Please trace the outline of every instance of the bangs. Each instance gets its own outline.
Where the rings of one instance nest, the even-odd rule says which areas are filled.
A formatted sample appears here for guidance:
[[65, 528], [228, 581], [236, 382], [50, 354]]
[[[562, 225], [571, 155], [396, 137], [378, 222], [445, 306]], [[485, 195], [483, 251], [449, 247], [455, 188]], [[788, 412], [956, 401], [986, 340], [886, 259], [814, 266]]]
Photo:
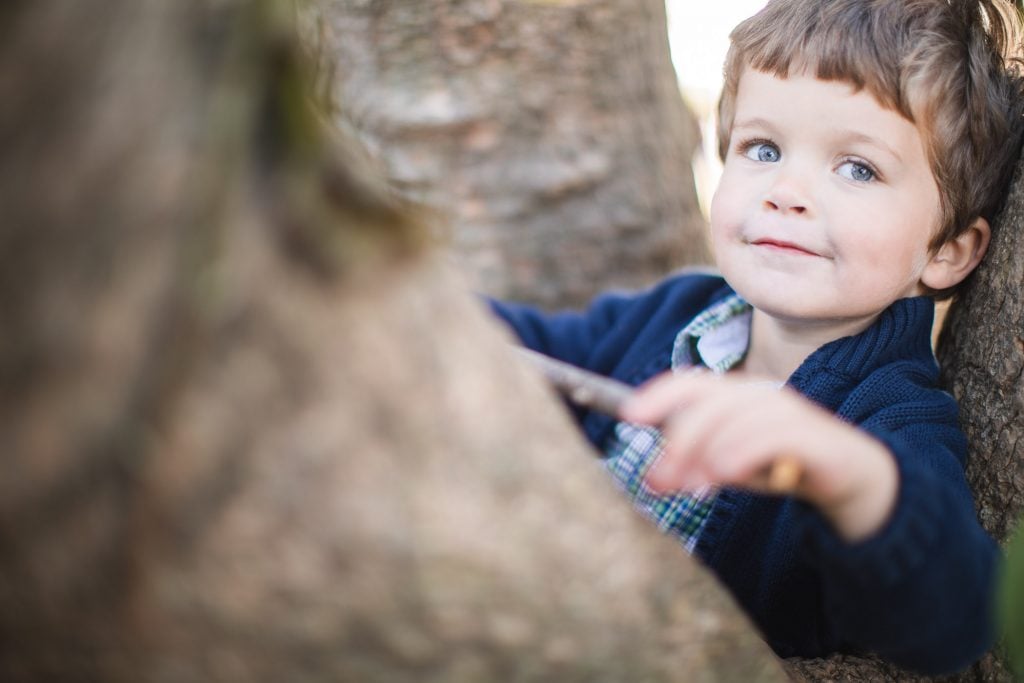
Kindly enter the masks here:
[[797, 12], [791, 5], [785, 12], [780, 4], [771, 5], [763, 11], [769, 15], [739, 25], [732, 34], [733, 45], [741, 47], [733, 57], [740, 58], [749, 66], [782, 78], [801, 72], [823, 80], [849, 83], [857, 90], [866, 89], [883, 106], [899, 113], [912, 122], [914, 118], [909, 101], [904, 91], [906, 84], [901, 76], [905, 64], [901, 56], [913, 51], [908, 49], [909, 36], [906, 6], [898, 13], [885, 11], [885, 3], [869, 12], [862, 3], [805, 1], [793, 3], [801, 6]]

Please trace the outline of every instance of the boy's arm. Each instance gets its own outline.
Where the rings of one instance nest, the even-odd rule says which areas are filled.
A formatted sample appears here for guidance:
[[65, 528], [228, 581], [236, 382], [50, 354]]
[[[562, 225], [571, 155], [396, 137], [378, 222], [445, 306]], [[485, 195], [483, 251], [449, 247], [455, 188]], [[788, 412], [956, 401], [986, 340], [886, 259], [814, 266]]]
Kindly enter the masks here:
[[763, 492], [771, 492], [769, 475], [774, 464], [782, 459], [798, 464], [801, 474], [793, 493], [814, 505], [846, 542], [856, 542], [873, 534], [888, 520], [897, 496], [898, 476], [895, 460], [882, 443], [788, 388], [776, 389], [773, 384], [751, 384], [749, 380], [704, 374], [665, 374], [644, 386], [623, 408], [624, 419], [661, 426], [666, 442], [662, 456], [648, 473], [645, 483], [656, 492], [695, 491], [706, 485], [732, 485]]
[[544, 354], [607, 375], [625, 360], [630, 352], [649, 344], [663, 345], [665, 333], [675, 334], [681, 325], [702, 310], [723, 286], [721, 278], [700, 268], [688, 268], [680, 271], [643, 292], [635, 293], [610, 292], [597, 296], [586, 310], [547, 313], [530, 306], [493, 300], [489, 302], [493, 311], [507, 323], [525, 346]]
[[994, 587], [999, 557], [998, 546], [979, 525], [969, 490], [952, 448], [941, 440], [925, 450], [920, 443], [914, 426], [881, 436], [897, 463], [900, 485], [891, 515], [875, 534], [855, 544], [845, 542], [808, 506], [798, 518], [804, 525], [804, 558], [821, 568], [822, 611], [837, 634], [852, 645], [928, 675], [961, 670], [981, 656], [994, 643]]
[[817, 568], [822, 596], [820, 629], [849, 649], [874, 652], [894, 662], [929, 674], [961, 669], [981, 655], [993, 641], [991, 600], [998, 550], [979, 525], [960, 460], [965, 450], [964, 437], [956, 425], [952, 397], [927, 405], [919, 401], [881, 407], [872, 415], [859, 416], [860, 428], [849, 425], [794, 392], [707, 376], [665, 376], [646, 387], [624, 411], [627, 419], [665, 424], [666, 449], [647, 479], [657, 491], [690, 490], [707, 483], [728, 484], [764, 491], [767, 466], [781, 454], [798, 459], [803, 470], [798, 495], [805, 501], [795, 517], [805, 540], [799, 546], [806, 563]]
[[630, 305], [633, 298], [622, 295], [605, 295], [598, 297], [585, 311], [564, 311], [549, 313], [528, 305], [494, 300], [488, 302], [493, 312], [506, 322], [524, 346], [561, 360], [580, 366], [586, 365], [587, 357], [602, 337], [614, 326], [615, 322]]

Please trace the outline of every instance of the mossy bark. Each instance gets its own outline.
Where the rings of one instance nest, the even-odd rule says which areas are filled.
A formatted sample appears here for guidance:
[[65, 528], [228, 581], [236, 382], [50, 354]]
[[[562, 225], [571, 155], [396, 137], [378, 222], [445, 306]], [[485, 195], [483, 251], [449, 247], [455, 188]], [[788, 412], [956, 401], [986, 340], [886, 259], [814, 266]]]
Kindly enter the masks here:
[[677, 546], [640, 521], [613, 487], [539, 378], [515, 362], [506, 339], [461, 282], [429, 255], [420, 218], [366, 172], [365, 163], [315, 121], [291, 21], [293, 6], [276, 0], [106, 0], [102, 3], [23, 0], [0, 9], [0, 132], [0, 235], [2, 239], [0, 432], [6, 462], [0, 498], [0, 680], [205, 681], [782, 680], [779, 665], [723, 590]]

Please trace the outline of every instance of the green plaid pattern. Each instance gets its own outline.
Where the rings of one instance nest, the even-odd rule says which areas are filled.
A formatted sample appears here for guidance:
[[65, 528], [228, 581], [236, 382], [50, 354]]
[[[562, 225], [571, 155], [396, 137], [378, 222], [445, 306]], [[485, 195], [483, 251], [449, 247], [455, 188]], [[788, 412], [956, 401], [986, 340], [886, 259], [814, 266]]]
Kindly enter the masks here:
[[[746, 355], [749, 330], [749, 319], [746, 315], [753, 309], [746, 301], [734, 294], [705, 310], [691, 321], [676, 337], [672, 354], [671, 365], [673, 370], [684, 369], [691, 366], [702, 365], [717, 373], [724, 373], [738, 363]], [[730, 340], [726, 352], [717, 354], [712, 358], [703, 358], [697, 351], [697, 345], [706, 334], [726, 327], [735, 327], [737, 332], [742, 334], [742, 339]]]
[[[635, 508], [655, 523], [662, 532], [675, 535], [687, 551], [692, 553], [710, 513], [717, 493], [715, 489], [707, 486], [691, 494], [656, 495], [642, 484], [647, 471], [663, 450], [664, 441], [660, 431], [652, 427], [624, 422], [616, 424], [614, 439], [607, 450], [605, 464], [619, 485], [631, 498]], [[746, 353], [750, 306], [738, 296], [734, 295], [704, 310], [680, 331], [675, 340], [670, 368], [675, 372], [683, 372], [698, 367], [707, 367], [717, 373], [725, 372], [741, 360]], [[706, 363], [698, 352], [698, 343], [703, 336], [716, 331], [722, 336]]]

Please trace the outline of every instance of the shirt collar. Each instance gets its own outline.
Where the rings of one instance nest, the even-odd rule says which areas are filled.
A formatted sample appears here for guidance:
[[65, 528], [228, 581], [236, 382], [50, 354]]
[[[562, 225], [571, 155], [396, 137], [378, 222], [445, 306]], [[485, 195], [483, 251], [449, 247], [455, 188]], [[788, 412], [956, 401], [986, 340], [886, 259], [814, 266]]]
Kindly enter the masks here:
[[717, 373], [725, 372], [742, 360], [748, 349], [752, 307], [738, 295], [734, 293], [710, 306], [699, 314], [678, 333], [674, 342], [671, 364], [673, 369], [702, 365]]

